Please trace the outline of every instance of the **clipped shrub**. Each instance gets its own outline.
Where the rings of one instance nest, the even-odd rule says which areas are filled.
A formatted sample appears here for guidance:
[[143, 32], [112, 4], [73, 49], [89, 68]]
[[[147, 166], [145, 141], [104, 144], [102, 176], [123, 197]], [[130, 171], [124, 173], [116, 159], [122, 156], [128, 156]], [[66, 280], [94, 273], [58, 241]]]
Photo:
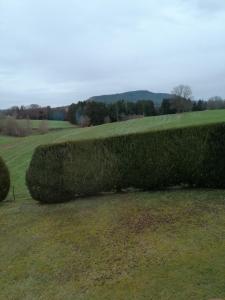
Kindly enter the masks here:
[[200, 180], [199, 185], [211, 188], [225, 188], [225, 125], [217, 126], [216, 129], [211, 131], [207, 141], [205, 155], [203, 159], [202, 168], [202, 176], [199, 176]]
[[39, 201], [50, 203], [67, 201], [79, 196], [94, 195], [103, 192], [109, 192], [132, 187], [145, 190], [160, 189], [180, 185], [184, 185], [204, 187], [225, 188], [225, 124], [220, 124], [209, 125], [145, 132], [92, 140], [77, 141], [41, 146], [36, 149], [27, 172], [27, 184], [33, 198]]
[[0, 201], [3, 201], [6, 197], [9, 191], [10, 185], [10, 177], [8, 169], [1, 157], [0, 158]]
[[72, 143], [58, 144], [46, 146], [39, 146], [34, 153], [26, 178], [29, 189], [31, 194], [34, 199], [48, 203], [54, 203], [67, 201], [72, 199], [77, 196], [94, 195], [98, 193], [114, 189], [117, 183], [118, 175], [118, 166], [116, 157], [109, 152], [106, 147], [99, 147], [98, 142], [96, 141], [87, 141], [76, 144]]

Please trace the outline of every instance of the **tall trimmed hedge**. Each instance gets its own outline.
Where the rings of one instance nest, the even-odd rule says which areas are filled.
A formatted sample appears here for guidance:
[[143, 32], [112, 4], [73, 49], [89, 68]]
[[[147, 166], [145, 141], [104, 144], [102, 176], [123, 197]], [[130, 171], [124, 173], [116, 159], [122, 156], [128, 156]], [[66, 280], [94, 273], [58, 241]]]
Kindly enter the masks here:
[[1, 157], [0, 158], [0, 201], [3, 201], [6, 197], [9, 191], [10, 185], [10, 177], [8, 169]]
[[219, 124], [207, 125], [140, 133], [106, 138], [80, 141], [74, 141], [56, 144], [40, 146], [35, 151], [26, 176], [28, 187], [33, 198], [39, 201], [50, 203], [67, 201], [79, 196], [94, 195], [98, 193], [114, 191], [130, 187], [139, 188], [144, 190], [161, 189], [172, 186], [183, 185], [202, 187], [225, 188], [225, 124]]

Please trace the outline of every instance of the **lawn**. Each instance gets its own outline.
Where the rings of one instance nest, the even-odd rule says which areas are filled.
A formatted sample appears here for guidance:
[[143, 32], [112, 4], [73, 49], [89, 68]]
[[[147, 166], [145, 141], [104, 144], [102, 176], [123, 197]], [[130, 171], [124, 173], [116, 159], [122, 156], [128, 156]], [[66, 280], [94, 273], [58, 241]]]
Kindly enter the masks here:
[[165, 300], [169, 299], [186, 300], [225, 299], [225, 270], [224, 266], [225, 256], [225, 191], [197, 190], [184, 190], [182, 191], [144, 192], [123, 194], [89, 198], [59, 205], [40, 205], [30, 200], [19, 202], [7, 202], [0, 204], [0, 299], [60, 299], [105, 300], [142, 299]]
[[101, 137], [148, 130], [152, 130], [225, 121], [225, 110], [218, 110], [148, 118], [81, 129], [77, 128], [65, 128], [42, 135], [37, 134], [22, 138], [0, 136], [0, 154], [9, 166], [12, 181], [15, 191], [16, 201], [12, 201], [12, 190], [6, 202], [0, 203], [0, 299], [74, 299], [78, 300], [125, 299], [165, 299], [225, 299], [225, 190], [176, 190], [153, 192], [145, 192], [109, 195], [77, 200], [69, 203], [57, 205], [40, 205], [31, 199], [25, 185], [25, 173], [35, 147], [45, 143]]
[[[62, 129], [74, 127], [68, 122], [64, 121], [59, 121], [49, 120], [48, 122], [47, 120], [48, 126], [48, 127], [50, 130], [55, 129]], [[41, 125], [39, 124], [43, 121], [41, 120], [30, 120], [32, 129], [36, 129]], [[19, 123], [23, 123], [22, 124], [27, 122], [27, 120], [18, 120]]]

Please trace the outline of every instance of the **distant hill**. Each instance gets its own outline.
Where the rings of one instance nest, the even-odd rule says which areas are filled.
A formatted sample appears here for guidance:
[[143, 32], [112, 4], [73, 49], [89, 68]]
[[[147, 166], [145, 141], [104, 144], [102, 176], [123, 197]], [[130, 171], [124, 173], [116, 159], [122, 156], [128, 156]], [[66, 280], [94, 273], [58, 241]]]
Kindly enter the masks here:
[[155, 93], [145, 90], [140, 90], [136, 91], [133, 91], [122, 93], [106, 95], [94, 96], [86, 100], [88, 101], [92, 101], [108, 103], [112, 103], [116, 102], [120, 100], [123, 100], [131, 102], [136, 102], [139, 100], [151, 100], [153, 101], [155, 105], [159, 106], [163, 100], [164, 99], [168, 99], [172, 97], [172, 95], [167, 93]]

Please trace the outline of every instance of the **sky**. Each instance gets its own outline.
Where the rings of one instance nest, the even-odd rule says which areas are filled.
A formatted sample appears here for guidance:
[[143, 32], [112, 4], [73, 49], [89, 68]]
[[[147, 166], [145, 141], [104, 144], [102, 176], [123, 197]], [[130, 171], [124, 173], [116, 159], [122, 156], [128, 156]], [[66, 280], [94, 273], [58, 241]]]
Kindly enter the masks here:
[[206, 99], [216, 95], [225, 97], [225, 0], [64, 0], [0, 0], [0, 108], [24, 105], [35, 103], [42, 105], [61, 106], [96, 95], [115, 93], [142, 89], [154, 92], [170, 92], [174, 86], [181, 84], [191, 85], [195, 99], [202, 98]]

